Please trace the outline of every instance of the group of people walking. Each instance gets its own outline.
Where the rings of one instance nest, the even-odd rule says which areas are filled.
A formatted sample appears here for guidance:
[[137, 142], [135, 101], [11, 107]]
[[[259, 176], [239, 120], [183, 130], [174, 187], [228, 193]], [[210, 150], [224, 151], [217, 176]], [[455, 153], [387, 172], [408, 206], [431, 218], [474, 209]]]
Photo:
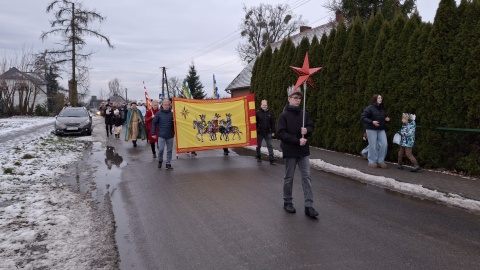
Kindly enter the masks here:
[[[276, 123], [273, 113], [268, 108], [268, 100], [262, 100], [260, 107], [256, 112], [257, 137], [256, 160], [261, 163], [261, 149], [264, 139], [268, 150], [268, 159], [271, 165], [275, 165], [274, 154], [272, 144], [272, 137], [275, 136], [281, 141], [280, 145], [285, 165], [283, 188], [283, 209], [289, 213], [297, 213], [293, 203], [293, 182], [296, 166], [300, 170], [304, 196], [304, 207], [305, 215], [314, 218], [320, 214], [313, 207], [313, 199], [309, 155], [310, 155], [308, 138], [312, 135], [314, 127], [307, 114], [300, 106], [303, 95], [302, 91], [289, 88], [287, 92], [288, 101]], [[125, 141], [132, 141], [134, 147], [137, 147], [137, 139], [148, 139], [153, 157], [158, 159], [158, 169], [163, 167], [165, 146], [166, 152], [165, 168], [169, 170], [173, 170], [172, 163], [173, 139], [175, 135], [172, 105], [170, 99], [163, 99], [160, 105], [158, 101], [152, 101], [152, 107], [143, 114], [137, 107], [137, 103], [132, 103], [126, 118]], [[360, 119], [363, 123], [365, 128], [365, 138], [368, 142], [368, 147], [361, 151], [368, 161], [368, 166], [374, 168], [387, 168], [385, 161], [388, 144], [386, 134], [386, 127], [390, 119], [387, 115], [381, 95], [375, 94], [361, 115]], [[405, 154], [414, 166], [412, 170], [417, 172], [420, 168], [412, 152], [413, 145], [415, 140], [415, 115], [404, 113], [402, 117], [401, 140], [399, 144], [398, 163], [398, 168], [403, 170], [403, 161]], [[123, 122], [118, 121], [117, 111], [109, 112], [109, 105], [104, 112], [107, 136], [112, 135], [112, 126], [122, 126]], [[224, 148], [224, 154], [228, 156], [228, 149]]]

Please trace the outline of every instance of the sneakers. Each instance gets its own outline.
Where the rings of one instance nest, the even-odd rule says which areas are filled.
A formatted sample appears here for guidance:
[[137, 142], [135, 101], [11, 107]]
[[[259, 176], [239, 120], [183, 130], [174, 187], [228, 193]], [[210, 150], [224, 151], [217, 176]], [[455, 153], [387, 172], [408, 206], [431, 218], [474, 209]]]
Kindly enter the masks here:
[[172, 168], [171, 164], [167, 163], [166, 165], [166, 169], [169, 170], [173, 170], [173, 166]]
[[378, 168], [378, 165], [375, 163], [371, 164], [368, 164], [369, 167], [374, 168]]
[[308, 217], [314, 218], [320, 214], [312, 207], [305, 207], [305, 215], [310, 216]]
[[382, 169], [386, 169], [387, 168], [387, 164], [385, 163], [379, 163], [379, 165]]
[[361, 154], [363, 159], [367, 160], [368, 159], [368, 155], [362, 154]]
[[284, 210], [289, 213], [296, 213], [296, 209], [294, 207], [292, 203], [284, 203]]
[[416, 172], [420, 170], [421, 169], [419, 165], [418, 164], [414, 165], [414, 167], [409, 171], [413, 172]]

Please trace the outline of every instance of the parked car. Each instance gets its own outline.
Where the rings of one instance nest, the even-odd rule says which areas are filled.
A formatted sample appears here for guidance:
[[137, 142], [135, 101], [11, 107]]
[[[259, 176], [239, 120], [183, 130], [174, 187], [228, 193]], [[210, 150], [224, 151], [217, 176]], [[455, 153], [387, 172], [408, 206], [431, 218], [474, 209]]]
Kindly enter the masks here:
[[56, 120], [54, 124], [55, 134], [58, 135], [80, 135], [82, 134], [91, 135], [93, 127], [92, 124], [92, 117], [86, 108], [82, 107], [64, 107], [56, 117]]

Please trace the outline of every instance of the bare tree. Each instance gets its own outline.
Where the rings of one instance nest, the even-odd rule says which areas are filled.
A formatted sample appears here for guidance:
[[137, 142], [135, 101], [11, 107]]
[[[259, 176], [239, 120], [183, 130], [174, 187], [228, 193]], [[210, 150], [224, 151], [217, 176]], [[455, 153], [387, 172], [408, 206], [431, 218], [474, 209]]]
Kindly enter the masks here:
[[124, 89], [122, 85], [120, 80], [118, 78], [114, 78], [108, 82], [109, 91], [109, 95], [112, 96], [119, 95], [117, 96], [122, 96], [123, 94]]
[[101, 100], [106, 100], [108, 97], [108, 93], [105, 89], [101, 88], [103, 89], [100, 89], [98, 98]]
[[265, 48], [269, 44], [283, 39], [295, 32], [301, 26], [306, 24], [308, 22], [302, 20], [300, 16], [293, 15], [288, 4], [279, 4], [275, 6], [267, 4], [260, 4], [259, 6], [248, 8], [244, 5], [245, 17], [240, 25], [241, 35], [242, 37], [247, 38], [247, 42], [238, 44], [237, 51], [242, 61], [248, 63], [260, 55]]
[[[108, 38], [96, 30], [89, 28], [91, 22], [97, 20], [101, 23], [106, 19], [94, 10], [89, 10], [83, 7], [81, 3], [77, 4], [73, 1], [67, 0], [53, 0], [47, 7], [46, 12], [52, 11], [56, 8], [54, 12], [54, 19], [51, 23], [52, 30], [41, 33], [41, 39], [44, 40], [51, 35], [60, 35], [63, 39], [61, 44], [63, 47], [59, 49], [48, 52], [58, 57], [57, 63], [71, 62], [71, 80], [69, 80], [69, 101], [74, 106], [78, 105], [77, 76], [77, 71], [84, 75], [88, 75], [88, 70], [85, 66], [81, 67], [77, 64], [77, 60], [84, 61], [88, 60], [93, 53], [82, 53], [82, 49], [86, 44], [86, 36], [92, 36], [106, 42], [111, 49], [113, 46]], [[88, 88], [83, 87], [88, 91]]]
[[183, 93], [182, 85], [182, 81], [177, 77], [170, 77], [168, 80], [168, 87], [170, 94], [171, 97], [185, 97]]

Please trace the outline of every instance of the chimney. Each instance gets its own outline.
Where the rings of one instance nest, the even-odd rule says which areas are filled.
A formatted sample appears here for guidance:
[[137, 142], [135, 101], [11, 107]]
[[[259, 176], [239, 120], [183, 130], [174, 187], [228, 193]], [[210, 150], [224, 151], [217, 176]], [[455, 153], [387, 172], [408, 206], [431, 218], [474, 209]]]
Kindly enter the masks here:
[[338, 23], [343, 22], [344, 20], [344, 18], [342, 12], [339, 10], [338, 9], [335, 13], [335, 22]]
[[306, 26], [300, 26], [300, 33], [302, 33], [311, 29], [312, 29], [312, 27]]

